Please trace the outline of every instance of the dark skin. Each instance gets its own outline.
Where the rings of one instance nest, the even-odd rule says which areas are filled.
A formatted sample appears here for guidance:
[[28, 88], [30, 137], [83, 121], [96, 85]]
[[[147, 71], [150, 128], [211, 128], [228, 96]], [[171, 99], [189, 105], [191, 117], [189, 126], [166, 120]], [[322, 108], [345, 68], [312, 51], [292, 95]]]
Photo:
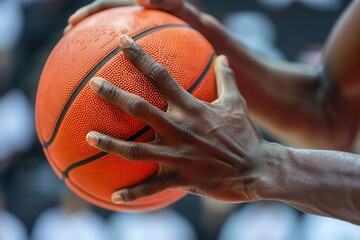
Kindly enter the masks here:
[[[90, 132], [87, 137], [88, 142], [103, 151], [110, 152], [134, 161], [144, 159], [157, 162], [161, 165], [158, 174], [147, 182], [126, 192], [122, 191], [119, 197], [116, 193], [113, 200], [126, 202], [162, 191], [167, 187], [184, 189], [193, 193], [198, 194], [225, 201], [251, 201], [253, 197], [249, 195], [246, 182], [253, 181], [242, 173], [253, 167], [243, 157], [248, 151], [249, 147], [253, 148], [254, 154], [263, 142], [249, 119], [244, 100], [238, 91], [231, 70], [223, 65], [222, 61], [226, 61], [226, 57], [221, 57], [217, 64], [218, 71], [217, 80], [220, 98], [211, 104], [198, 100], [181, 88], [165, 69], [149, 57], [135, 42], [123, 51], [133, 63], [137, 65], [146, 76], [152, 75], [156, 77], [149, 79], [164, 97], [169, 105], [166, 114], [138, 96], [126, 92], [98, 77], [91, 82], [91, 87], [99, 96], [121, 108], [129, 114], [140, 119], [152, 127], [158, 133], [155, 142], [145, 143], [126, 142], [94, 132]], [[247, 133], [237, 139], [226, 137], [234, 131]], [[228, 129], [222, 127], [224, 120], [236, 128]], [[236, 185], [242, 191], [235, 191], [230, 190]], [[199, 186], [192, 186], [190, 181], [197, 181]], [[200, 174], [199, 167], [207, 165]], [[244, 146], [239, 146], [236, 142], [245, 142]], [[222, 144], [223, 148], [214, 148], [214, 146]], [[239, 119], [243, 119], [243, 123], [239, 125]], [[134, 58], [139, 53], [142, 57]], [[243, 176], [241, 181], [236, 176]], [[222, 137], [218, 138], [219, 132]], [[228, 152], [229, 147], [233, 150]]]
[[[196, 99], [181, 88], [162, 66], [152, 59], [134, 42], [128, 36], [121, 36], [119, 44], [125, 54], [148, 78], [165, 98], [169, 107], [167, 112], [160, 111], [141, 98], [122, 90], [103, 79], [97, 78], [90, 81], [91, 88], [101, 97], [151, 126], [157, 133], [157, 139], [150, 143], [127, 142], [95, 132], [90, 132], [87, 137], [89, 144], [104, 151], [122, 156], [132, 161], [144, 160], [159, 162], [160, 169], [156, 176], [134, 187], [120, 190], [112, 195], [114, 202], [121, 204], [154, 194], [169, 188], [186, 190], [192, 193], [224, 201], [238, 202], [264, 200], [276, 200], [284, 202], [304, 212], [333, 217], [360, 224], [360, 156], [355, 154], [328, 150], [297, 149], [264, 141], [259, 135], [250, 119], [244, 99], [237, 89], [236, 84], [247, 99], [252, 117], [269, 131], [284, 139], [301, 146], [326, 149], [349, 150], [355, 145], [360, 120], [358, 110], [360, 102], [360, 73], [355, 66], [360, 60], [360, 7], [360, 1], [355, 1], [340, 21], [328, 43], [323, 69], [303, 69], [296, 65], [268, 61], [253, 54], [229, 36], [220, 23], [210, 16], [200, 12], [191, 5], [180, 0], [158, 0], [153, 3], [139, 2], [146, 7], [166, 10], [187, 21], [205, 35], [219, 53], [227, 54], [229, 60], [221, 55], [216, 62], [216, 75], [219, 99], [212, 103], [206, 103]], [[124, 1], [96, 1], [77, 12], [68, 20], [73, 26], [86, 16], [107, 8], [124, 5]], [[344, 31], [346, 35], [336, 34]]]

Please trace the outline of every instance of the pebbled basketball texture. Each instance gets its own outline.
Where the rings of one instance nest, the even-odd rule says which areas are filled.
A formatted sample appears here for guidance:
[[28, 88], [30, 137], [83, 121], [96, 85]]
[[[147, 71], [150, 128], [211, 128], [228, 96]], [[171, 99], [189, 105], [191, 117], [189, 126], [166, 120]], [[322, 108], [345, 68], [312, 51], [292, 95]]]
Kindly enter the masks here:
[[106, 10], [86, 18], [63, 36], [49, 56], [43, 70], [38, 88], [36, 103], [36, 123], [37, 133], [48, 161], [56, 173], [73, 191], [86, 200], [98, 206], [112, 210], [123, 211], [135, 211], [154, 210], [169, 205], [184, 196], [186, 192], [178, 190], [168, 190], [156, 195], [141, 199], [129, 204], [116, 205], [111, 202], [111, 195], [114, 191], [136, 185], [156, 174], [159, 168], [158, 163], [129, 161], [117, 156], [102, 152], [85, 142], [86, 133], [93, 130], [129, 141], [146, 142], [151, 141], [156, 137], [154, 131], [142, 122], [128, 115], [120, 109], [106, 102], [96, 95], [89, 87], [89, 80], [96, 76], [102, 77], [123, 89], [142, 97], [155, 106], [165, 111], [168, 105], [154, 87], [126, 57], [118, 47], [119, 35], [126, 34], [134, 38], [139, 45], [161, 64], [165, 66], [176, 81], [186, 90], [196, 97], [204, 101], [211, 102], [217, 98], [214, 69], [215, 54], [213, 48], [203, 36], [183, 21], [167, 13], [155, 10], [145, 10], [140, 7], [124, 7]]

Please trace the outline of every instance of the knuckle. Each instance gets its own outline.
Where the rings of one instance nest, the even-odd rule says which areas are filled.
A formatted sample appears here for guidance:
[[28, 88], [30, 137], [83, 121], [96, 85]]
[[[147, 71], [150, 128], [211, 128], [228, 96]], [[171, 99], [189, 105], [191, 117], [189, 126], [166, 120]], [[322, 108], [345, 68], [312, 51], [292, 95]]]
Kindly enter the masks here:
[[129, 114], [135, 116], [144, 116], [146, 113], [148, 108], [146, 101], [140, 98], [132, 98], [134, 99], [130, 99], [128, 104], [129, 110]]
[[246, 102], [245, 98], [241, 95], [239, 95], [238, 98], [239, 98], [239, 102], [244, 106], [246, 106]]
[[133, 191], [129, 189], [124, 189], [126, 190], [123, 190], [122, 194], [121, 194], [124, 201], [126, 202], [130, 202], [136, 200], [137, 198]]
[[111, 152], [114, 150], [114, 141], [109, 137], [103, 137], [105, 138], [100, 138], [99, 141], [99, 146], [106, 151]]
[[146, 185], [139, 185], [137, 189], [137, 195], [145, 197], [145, 196], [149, 196], [153, 194], [153, 191], [151, 191], [150, 187]]
[[168, 70], [163, 66], [158, 63], [155, 62], [155, 63], [150, 64], [148, 68], [149, 68], [148, 72], [149, 72], [148, 76], [152, 81], [161, 83], [169, 80], [169, 75], [170, 77]]
[[185, 191], [189, 192], [193, 194], [201, 195], [203, 191], [199, 189], [200, 188], [196, 185], [186, 184], [188, 185], [186, 185], [183, 187]]
[[124, 190], [123, 194], [122, 196], [125, 202], [131, 202], [136, 200], [140, 198], [152, 195], [152, 193], [146, 185], [139, 185], [131, 189]]
[[124, 157], [128, 159], [133, 160], [140, 159], [141, 155], [141, 152], [139, 146], [134, 143], [130, 144], [129, 144], [128, 148], [127, 146], [124, 156], [125, 155]]
[[106, 97], [106, 99], [112, 102], [116, 102], [114, 101], [118, 100], [118, 92], [115, 86], [102, 83], [104, 84], [101, 84], [99, 91], [101, 93]]
[[186, 102], [186, 110], [191, 113], [196, 115], [200, 112], [204, 111], [204, 106], [205, 105], [201, 104], [201, 101], [193, 97], [189, 98], [188, 98]]
[[186, 143], [192, 142], [194, 134], [194, 131], [191, 125], [185, 122], [177, 122], [178, 130], [180, 136], [182, 140]]
[[143, 61], [143, 60], [145, 56], [145, 52], [136, 44], [132, 44], [128, 49], [128, 51], [130, 54], [131, 58], [137, 62]]
[[236, 103], [242, 107], [242, 108], [246, 108], [246, 104], [247, 106], [245, 98], [239, 93], [234, 96], [235, 102]]
[[224, 67], [223, 71], [225, 75], [227, 78], [228, 79], [234, 79], [235, 77], [234, 71], [229, 67]]
[[230, 107], [230, 110], [234, 110], [243, 109], [245, 106], [246, 108], [246, 103], [245, 99], [239, 94], [233, 93], [232, 94], [228, 94], [227, 98], [223, 99], [223, 102], [225, 105]]

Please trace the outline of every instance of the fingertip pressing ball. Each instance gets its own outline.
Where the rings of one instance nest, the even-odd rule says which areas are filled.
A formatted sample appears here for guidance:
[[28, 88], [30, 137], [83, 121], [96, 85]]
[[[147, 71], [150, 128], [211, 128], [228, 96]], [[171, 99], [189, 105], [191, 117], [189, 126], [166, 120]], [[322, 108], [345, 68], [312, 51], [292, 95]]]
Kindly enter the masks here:
[[169, 205], [187, 194], [179, 190], [170, 190], [123, 205], [115, 205], [111, 199], [112, 192], [136, 185], [156, 174], [159, 168], [158, 163], [129, 161], [118, 156], [102, 152], [88, 144], [85, 139], [88, 132], [97, 131], [124, 140], [142, 142], [152, 141], [155, 137], [154, 131], [142, 122], [128, 115], [120, 109], [104, 101], [89, 88], [89, 81], [95, 77], [102, 77], [126, 91], [139, 95], [155, 106], [165, 111], [168, 105], [155, 88], [125, 56], [118, 46], [118, 37], [123, 34], [129, 35], [157, 61], [166, 67], [175, 80], [185, 89], [199, 99], [210, 102], [216, 99], [216, 90], [214, 68], [215, 53], [212, 47], [202, 35], [181, 20], [169, 14], [155, 10], [145, 10], [139, 7], [125, 7], [110, 9], [90, 16], [68, 31], [58, 43], [49, 56], [42, 73], [38, 89], [36, 103], [36, 121], [37, 133], [48, 161], [58, 176], [62, 178], [73, 191], [86, 200], [98, 206], [112, 210], [123, 211], [133, 211], [154, 210]]

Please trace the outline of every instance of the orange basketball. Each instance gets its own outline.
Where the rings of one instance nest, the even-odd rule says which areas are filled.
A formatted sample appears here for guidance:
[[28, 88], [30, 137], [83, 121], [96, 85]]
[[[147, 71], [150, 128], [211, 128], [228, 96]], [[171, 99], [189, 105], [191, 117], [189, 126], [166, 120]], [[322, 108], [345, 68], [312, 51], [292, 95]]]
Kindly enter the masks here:
[[128, 59], [118, 47], [118, 37], [123, 34], [129, 35], [156, 60], [167, 68], [176, 81], [186, 90], [201, 100], [211, 102], [217, 98], [214, 69], [215, 52], [213, 48], [203, 36], [183, 21], [167, 13], [155, 10], [145, 10], [140, 7], [125, 7], [111, 9], [95, 14], [81, 22], [63, 36], [48, 58], [42, 73], [37, 93], [36, 108], [36, 121], [37, 133], [49, 162], [56, 173], [77, 195], [94, 204], [111, 210], [128, 211], [153, 210], [169, 205], [182, 197], [187, 193], [177, 190], [168, 190], [156, 195], [139, 200], [129, 204], [117, 205], [111, 202], [111, 194], [115, 191], [136, 185], [156, 174], [159, 168], [158, 163], [129, 161], [117, 156], [103, 152], [87, 144], [85, 140], [86, 134], [93, 130], [125, 140], [143, 142], [152, 141], [155, 136], [154, 131], [142, 122], [128, 115], [117, 107], [106, 102], [96, 95], [89, 87], [89, 80], [96, 76], [104, 78], [123, 89], [140, 96], [164, 111], [168, 108], [166, 103], [154, 87]]

